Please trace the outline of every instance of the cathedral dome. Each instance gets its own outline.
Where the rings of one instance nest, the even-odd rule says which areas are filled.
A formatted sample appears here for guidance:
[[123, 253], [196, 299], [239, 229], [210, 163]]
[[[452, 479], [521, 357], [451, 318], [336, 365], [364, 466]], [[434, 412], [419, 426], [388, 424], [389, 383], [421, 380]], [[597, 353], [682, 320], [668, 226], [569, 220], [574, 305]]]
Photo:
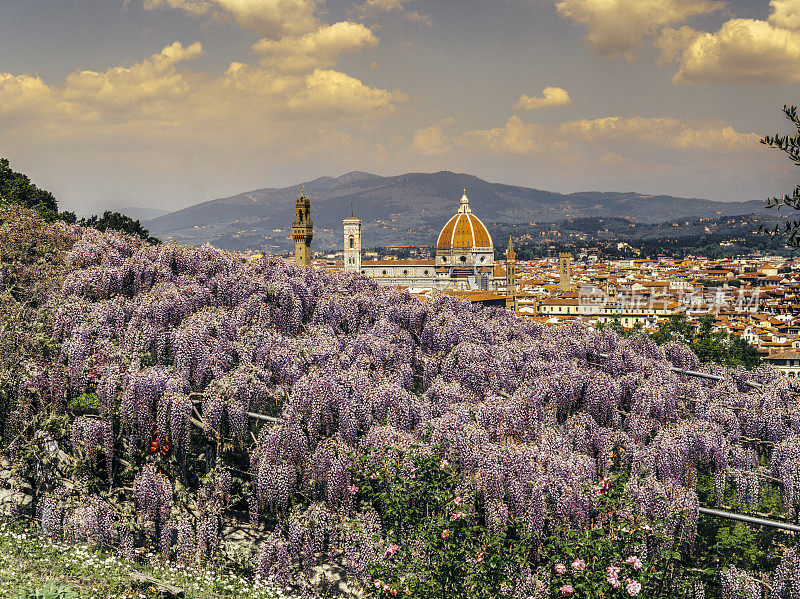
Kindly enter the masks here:
[[474, 248], [493, 248], [493, 243], [488, 230], [478, 217], [472, 214], [469, 204], [469, 200], [464, 192], [458, 212], [446, 224], [440, 233], [437, 242], [437, 250], [470, 250]]

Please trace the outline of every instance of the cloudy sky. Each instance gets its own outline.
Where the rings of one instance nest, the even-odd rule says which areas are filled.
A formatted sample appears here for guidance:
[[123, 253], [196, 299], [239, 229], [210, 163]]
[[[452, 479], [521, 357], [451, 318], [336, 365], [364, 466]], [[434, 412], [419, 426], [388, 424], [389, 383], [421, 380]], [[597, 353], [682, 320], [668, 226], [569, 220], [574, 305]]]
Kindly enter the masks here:
[[391, 175], [411, 171], [454, 170], [496, 181], [558, 191], [613, 190], [731, 200], [759, 199], [792, 190], [800, 174], [782, 155], [757, 143], [763, 134], [792, 131], [779, 108], [800, 101], [800, 0], [326, 0], [3, 0], [0, 27], [0, 154], [41, 186], [54, 192], [64, 207], [84, 212], [131, 206], [171, 209], [256, 188], [281, 186], [355, 170]]

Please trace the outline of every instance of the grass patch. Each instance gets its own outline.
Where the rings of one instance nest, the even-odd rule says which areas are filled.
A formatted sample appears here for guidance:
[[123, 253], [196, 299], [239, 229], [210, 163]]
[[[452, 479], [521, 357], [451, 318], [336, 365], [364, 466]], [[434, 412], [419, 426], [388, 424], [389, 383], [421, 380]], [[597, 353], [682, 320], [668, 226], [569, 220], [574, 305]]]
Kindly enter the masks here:
[[259, 582], [231, 574], [207, 569], [190, 568], [163, 562], [154, 554], [141, 552], [137, 562], [124, 559], [117, 555], [101, 549], [80, 545], [68, 545], [51, 541], [31, 528], [0, 522], [0, 597], [12, 599], [34, 597], [73, 599], [95, 598], [112, 599], [146, 599], [149, 595], [144, 592], [130, 589], [128, 575], [133, 572], [139, 572], [153, 577], [164, 583], [183, 588], [187, 599], [277, 599], [283, 596], [273, 588]]

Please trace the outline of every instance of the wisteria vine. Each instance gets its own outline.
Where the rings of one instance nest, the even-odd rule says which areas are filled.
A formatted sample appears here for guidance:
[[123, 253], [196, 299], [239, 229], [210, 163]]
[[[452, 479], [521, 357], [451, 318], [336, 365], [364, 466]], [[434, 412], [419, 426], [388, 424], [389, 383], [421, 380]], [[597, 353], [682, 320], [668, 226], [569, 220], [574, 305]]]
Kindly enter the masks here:
[[[71, 451], [111, 485], [121, 458], [135, 471], [133, 494], [140, 521], [161, 551], [187, 563], [219, 551], [223, 512], [231, 505], [231, 470], [245, 482], [242, 503], [253, 525], [271, 527], [254, 567], [259, 575], [287, 586], [328, 560], [343, 560], [352, 579], [363, 581], [368, 563], [375, 560], [382, 516], [354, 502], [352, 467], [360, 457], [407, 472], [414, 452], [434, 454], [454, 465], [464, 479], [476, 480], [486, 506], [485, 527], [500, 527], [514, 519], [530, 534], [584, 526], [598, 499], [590, 490], [608, 473], [615, 459], [630, 475], [625, 493], [636, 516], [674, 519], [684, 538], [692, 538], [697, 521], [697, 480], [704, 473], [711, 475], [717, 503], [730, 494], [741, 509], [755, 509], [766, 477], [778, 481], [787, 517], [797, 521], [800, 508], [800, 401], [785, 379], [769, 369], [733, 372], [715, 368], [722, 381], [699, 380], [669, 371], [669, 366], [700, 370], [695, 354], [677, 343], [658, 347], [646, 336], [628, 339], [578, 326], [551, 328], [442, 295], [424, 302], [356, 275], [302, 270], [273, 257], [250, 260], [210, 247], [152, 246], [134, 238], [58, 224], [62, 234], [73, 239], [62, 289], [48, 303], [47, 332], [61, 347], [48, 364], [30, 363], [14, 394], [7, 432], [16, 431], [37, 405], [62, 413], [75, 398], [93, 394], [97, 399], [97, 415], [75, 417], [71, 425]], [[102, 500], [93, 500], [67, 517], [53, 493], [39, 504], [40, 519], [47, 534], [110, 542], [130, 534]], [[175, 514], [175, 481], [185, 484], [212, 470], [221, 474], [215, 484], [198, 487], [193, 513]], [[799, 560], [790, 550], [775, 577], [790, 580]], [[254, 424], [247, 411], [280, 415], [281, 424]], [[752, 582], [731, 570], [726, 588], [749, 589]], [[202, 435], [204, 463], [201, 467], [192, 435]], [[599, 352], [610, 356], [600, 363], [590, 358]], [[763, 390], [749, 387], [747, 379], [764, 384]]]

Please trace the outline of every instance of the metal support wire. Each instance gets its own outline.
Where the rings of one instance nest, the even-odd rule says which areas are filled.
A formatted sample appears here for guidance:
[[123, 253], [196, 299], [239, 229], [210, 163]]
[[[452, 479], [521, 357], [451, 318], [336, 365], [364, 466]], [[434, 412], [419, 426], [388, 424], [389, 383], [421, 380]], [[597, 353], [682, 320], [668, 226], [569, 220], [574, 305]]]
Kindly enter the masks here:
[[[284, 421], [280, 418], [278, 418], [260, 414], [251, 412], [246, 412], [249, 417], [273, 423], [280, 423]], [[194, 404], [202, 404], [201, 400], [189, 400]]]
[[[745, 523], [781, 529], [793, 532], [800, 532], [800, 526], [784, 522], [776, 521], [703, 507], [699, 507], [699, 512], [705, 515], [739, 521]], [[679, 374], [718, 381], [725, 379], [721, 376], [697, 371], [686, 370], [675, 367], [669, 367], [672, 372]], [[760, 389], [764, 387], [761, 384], [750, 381], [743, 381], [750, 387]], [[592, 355], [605, 359], [610, 358], [610, 354], [596, 353]]]
[[713, 509], [700, 507], [699, 512], [706, 515], [734, 520], [750, 524], [770, 527], [800, 533], [800, 526], [784, 522], [775, 521]]
[[[724, 377], [707, 373], [696, 371], [686, 370], [671, 366], [670, 371], [678, 374], [718, 381], [724, 380]], [[761, 389], [762, 385], [759, 383], [751, 381], [742, 381], [747, 385], [753, 388]], [[610, 354], [596, 353], [595, 355], [600, 358], [606, 359], [610, 358]]]
[[[782, 522], [770, 520], [728, 512], [703, 507], [699, 507], [699, 513], [707, 515], [717, 517], [730, 519], [746, 523], [770, 527], [795, 532], [800, 532], [800, 526]], [[675, 367], [669, 367], [672, 372], [679, 374], [718, 381], [724, 380], [722, 376], [697, 371], [685, 370]], [[249, 417], [273, 423], [280, 423], [283, 419], [251, 412], [246, 412]], [[761, 384], [749, 381], [743, 381], [748, 385], [754, 388], [762, 388]], [[610, 358], [610, 354], [596, 353], [595, 355], [600, 358], [606, 359]], [[192, 399], [192, 404], [202, 404], [200, 400]]]

